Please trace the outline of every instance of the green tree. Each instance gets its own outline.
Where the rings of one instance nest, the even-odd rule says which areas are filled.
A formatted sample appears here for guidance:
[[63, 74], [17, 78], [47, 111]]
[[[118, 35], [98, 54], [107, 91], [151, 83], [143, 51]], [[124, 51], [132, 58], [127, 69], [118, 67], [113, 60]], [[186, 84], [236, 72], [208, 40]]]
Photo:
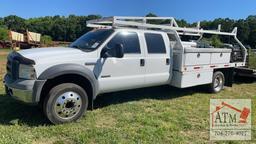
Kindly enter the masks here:
[[256, 32], [255, 34], [256, 30], [256, 16], [251, 16], [253, 15], [249, 16], [248, 17], [246, 20], [249, 26], [249, 31], [250, 31], [248, 36], [248, 40], [247, 42], [252, 48], [256, 48]]
[[[154, 24], [160, 24], [164, 22], [160, 20], [159, 20], [148, 20], [147, 23]], [[152, 13], [149, 13], [145, 16], [148, 17], [157, 17], [157, 15]]]
[[190, 25], [183, 19], [179, 20], [176, 20], [177, 23], [179, 27], [189, 27]]
[[26, 24], [29, 30], [32, 31], [40, 33], [44, 35], [48, 35], [52, 37], [54, 41], [73, 41], [90, 30], [92, 29], [86, 26], [86, 22], [87, 20], [101, 18], [99, 17], [101, 16], [97, 15], [79, 16], [71, 15], [67, 17], [60, 16], [56, 15], [58, 16], [50, 16], [38, 18], [33, 18], [26, 20]]
[[45, 45], [48, 45], [52, 44], [52, 40], [51, 36], [45, 35], [44, 34], [41, 38], [41, 43]]
[[[51, 36], [53, 41], [68, 41], [72, 42], [73, 41], [82, 35], [91, 30], [91, 28], [86, 27], [86, 21], [99, 18], [102, 16], [97, 15], [79, 16], [71, 15], [67, 17], [61, 16], [48, 16], [36, 18], [24, 19], [15, 15], [11, 15], [0, 19], [0, 28], [6, 29], [10, 29], [14, 31], [21, 32], [25, 32], [26, 28], [30, 31], [41, 33], [42, 35], [46, 35]], [[220, 23], [222, 26], [222, 31], [230, 32], [234, 27], [238, 27], [238, 37], [245, 45], [249, 45], [253, 48], [256, 48], [256, 16], [251, 15], [245, 19], [235, 20], [227, 18], [224, 19], [222, 18], [215, 19], [211, 21], [202, 21], [200, 26], [204, 29], [216, 29]], [[195, 27], [196, 23], [189, 24], [186, 20], [180, 19], [182, 20], [176, 20], [178, 25], [181, 27]], [[227, 37], [221, 37], [212, 39], [217, 46], [219, 44], [218, 40], [225, 42], [229, 42], [230, 38], [226, 36]], [[147, 22], [154, 24], [166, 24], [171, 22], [168, 20], [150, 20]], [[157, 15], [153, 13], [149, 13], [145, 16], [150, 17], [157, 17]], [[206, 38], [211, 39], [211, 35], [204, 35]]]
[[251, 29], [249, 36], [248, 43], [252, 48], [256, 48], [256, 29], [252, 30]]
[[14, 31], [23, 32], [25, 31], [27, 27], [26, 26], [25, 19], [19, 17], [14, 15], [11, 15], [4, 18], [4, 23], [7, 27], [9, 29]]
[[0, 27], [3, 27], [4, 25], [4, 19], [0, 17]]
[[234, 25], [234, 27], [237, 27], [238, 29], [238, 39], [243, 43], [248, 43], [248, 40], [250, 32], [250, 28], [248, 22], [245, 20], [241, 19], [237, 21]]
[[0, 40], [8, 40], [8, 30], [4, 28], [0, 28]]
[[211, 40], [211, 45], [217, 48], [220, 48], [223, 44], [220, 39], [217, 35], [214, 35], [212, 36], [210, 42]]
[[157, 15], [153, 13], [151, 13], [151, 12], [147, 14], [146, 17], [157, 17]]

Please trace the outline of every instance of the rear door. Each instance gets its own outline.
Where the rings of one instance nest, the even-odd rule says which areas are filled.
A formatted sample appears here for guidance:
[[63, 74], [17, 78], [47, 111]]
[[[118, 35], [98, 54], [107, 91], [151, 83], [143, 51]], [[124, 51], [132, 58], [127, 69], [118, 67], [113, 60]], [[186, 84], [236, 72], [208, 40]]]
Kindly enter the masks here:
[[157, 85], [166, 84], [169, 82], [170, 78], [171, 69], [170, 52], [168, 37], [162, 33], [155, 32], [149, 33], [145, 32], [144, 34], [146, 47], [145, 60], [145, 65], [146, 69], [145, 76], [145, 84], [148, 85]]

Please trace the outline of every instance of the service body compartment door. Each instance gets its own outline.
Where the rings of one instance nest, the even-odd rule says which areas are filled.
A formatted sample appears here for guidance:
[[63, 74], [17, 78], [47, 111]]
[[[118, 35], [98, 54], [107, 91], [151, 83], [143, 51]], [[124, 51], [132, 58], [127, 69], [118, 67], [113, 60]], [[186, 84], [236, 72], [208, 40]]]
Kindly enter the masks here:
[[210, 64], [211, 54], [212, 53], [203, 53], [197, 52], [199, 53], [185, 53], [185, 64], [186, 66], [195, 65], [201, 65]]
[[193, 71], [186, 72], [174, 71], [173, 74], [173, 78], [171, 82], [171, 85], [179, 88], [185, 88], [195, 86], [207, 84], [210, 84], [212, 82], [213, 70], [211, 69], [207, 70], [203, 70]]
[[212, 53], [211, 58], [211, 64], [223, 64], [230, 63], [230, 61], [231, 53]]

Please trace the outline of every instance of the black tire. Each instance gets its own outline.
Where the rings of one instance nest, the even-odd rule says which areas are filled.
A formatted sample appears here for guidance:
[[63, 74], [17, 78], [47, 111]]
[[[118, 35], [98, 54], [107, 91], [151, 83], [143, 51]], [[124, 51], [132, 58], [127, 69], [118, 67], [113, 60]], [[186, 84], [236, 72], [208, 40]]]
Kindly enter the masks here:
[[[72, 122], [77, 120], [84, 115], [88, 107], [88, 96], [85, 90], [81, 87], [80, 86], [73, 83], [63, 83], [52, 88], [45, 99], [43, 105], [43, 110], [47, 118], [54, 124], [60, 124], [65, 123]], [[71, 94], [64, 99], [65, 96], [62, 96], [70, 93], [74, 93], [76, 97], [73, 98], [73, 94]], [[66, 114], [65, 113], [69, 112], [69, 114], [67, 114], [65, 118], [61, 116]], [[60, 104], [58, 103], [61, 98], [63, 99]], [[56, 109], [59, 108], [60, 106], [60, 109], [58, 113]], [[69, 115], [74, 115], [71, 117], [66, 117]], [[75, 99], [77, 99], [77, 102], [75, 102]], [[68, 105], [69, 103], [69, 107], [67, 107]]]
[[225, 79], [225, 77], [223, 73], [219, 71], [215, 71], [217, 72], [214, 72], [212, 80], [212, 82], [209, 86], [209, 92], [212, 93], [217, 93], [224, 89]]

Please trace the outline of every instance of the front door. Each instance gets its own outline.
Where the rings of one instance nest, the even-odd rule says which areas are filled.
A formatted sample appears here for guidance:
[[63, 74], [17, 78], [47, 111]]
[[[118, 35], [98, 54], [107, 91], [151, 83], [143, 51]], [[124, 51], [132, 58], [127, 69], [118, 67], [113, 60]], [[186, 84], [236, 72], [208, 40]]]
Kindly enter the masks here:
[[111, 57], [105, 58], [101, 58], [101, 68], [100, 73], [98, 78], [99, 82], [99, 85], [100, 93], [106, 92], [110, 92], [129, 89], [141, 87], [144, 85], [144, 80], [145, 68], [141, 60], [144, 59], [144, 52], [145, 51], [141, 50], [140, 44], [141, 46], [140, 36], [137, 32], [130, 30], [132, 31], [120, 31], [115, 33], [113, 38], [106, 44], [105, 48], [111, 49], [112, 48], [118, 44], [122, 44], [124, 48], [124, 57], [122, 58], [117, 58]]

